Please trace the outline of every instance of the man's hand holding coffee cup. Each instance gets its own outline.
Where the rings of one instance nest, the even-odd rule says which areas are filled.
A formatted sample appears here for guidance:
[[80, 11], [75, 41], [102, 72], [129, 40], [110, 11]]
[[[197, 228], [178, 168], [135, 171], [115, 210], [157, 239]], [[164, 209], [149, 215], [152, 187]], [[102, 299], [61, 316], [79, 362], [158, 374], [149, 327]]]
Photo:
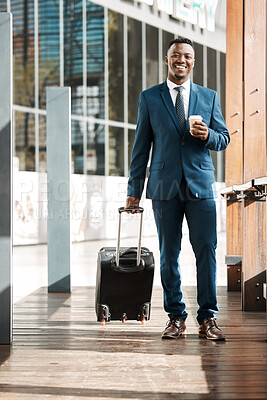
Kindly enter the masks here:
[[207, 126], [203, 121], [202, 123], [202, 118], [200, 115], [196, 115], [194, 116], [190, 116], [189, 118], [190, 128], [190, 132], [192, 136], [199, 138], [204, 141], [208, 139], [209, 133], [209, 131]]

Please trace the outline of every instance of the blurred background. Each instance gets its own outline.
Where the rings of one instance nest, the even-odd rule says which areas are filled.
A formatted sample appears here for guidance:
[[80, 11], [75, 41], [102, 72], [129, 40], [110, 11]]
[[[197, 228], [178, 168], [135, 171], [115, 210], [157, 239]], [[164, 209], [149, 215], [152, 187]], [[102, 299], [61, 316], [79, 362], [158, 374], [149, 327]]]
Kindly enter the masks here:
[[[72, 237], [74, 241], [114, 238], [116, 234], [114, 227], [114, 210], [125, 203], [127, 180], [137, 117], [137, 105], [140, 91], [165, 80], [167, 71], [165, 58], [168, 41], [177, 36], [189, 37], [195, 42], [196, 62], [191, 79], [196, 83], [218, 91], [223, 114], [225, 110], [226, 0], [191, 2], [190, 7], [187, 1], [151, 0], [136, 1], [130, 0], [97, 1], [79, 0], [0, 0], [0, 12], [9, 11], [13, 12], [14, 28], [14, 171], [14, 245], [46, 243], [47, 194], [46, 183], [46, 86], [71, 86], [72, 114]], [[218, 190], [224, 185], [224, 152], [212, 153]], [[147, 209], [144, 235], [155, 234], [150, 202], [145, 203]], [[225, 230], [225, 206], [223, 200], [217, 199], [219, 232]], [[122, 235], [129, 236], [132, 230], [130, 225]]]

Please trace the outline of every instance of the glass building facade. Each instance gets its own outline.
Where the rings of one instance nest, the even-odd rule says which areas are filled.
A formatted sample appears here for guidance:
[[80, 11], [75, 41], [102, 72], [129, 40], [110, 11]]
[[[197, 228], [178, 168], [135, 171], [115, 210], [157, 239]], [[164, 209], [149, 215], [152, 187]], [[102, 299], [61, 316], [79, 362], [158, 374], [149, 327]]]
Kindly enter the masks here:
[[[141, 91], [166, 79], [165, 57], [168, 41], [179, 34], [179, 21], [177, 21], [177, 33], [173, 33], [148, 23], [123, 14], [113, 8], [100, 5], [93, 1], [83, 0], [0, 0], [0, 12], [10, 11], [13, 13], [14, 35], [14, 153], [19, 171], [29, 171], [46, 172], [46, 86], [70, 86], [72, 99], [72, 172], [85, 175], [128, 176], [131, 152], [134, 140], [138, 98]], [[195, 41], [196, 62], [192, 77], [195, 83], [217, 90], [220, 98], [223, 114], [225, 107], [225, 53], [203, 44]], [[224, 154], [212, 152], [217, 181], [224, 181]]]

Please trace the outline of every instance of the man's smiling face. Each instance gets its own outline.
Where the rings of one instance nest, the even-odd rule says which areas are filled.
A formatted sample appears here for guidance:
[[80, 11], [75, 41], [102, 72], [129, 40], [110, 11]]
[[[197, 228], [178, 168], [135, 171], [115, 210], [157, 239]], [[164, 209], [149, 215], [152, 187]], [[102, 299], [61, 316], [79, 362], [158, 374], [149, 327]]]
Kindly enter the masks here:
[[165, 60], [168, 67], [168, 77], [171, 81], [180, 85], [184, 83], [189, 77], [191, 71], [194, 66], [195, 59], [194, 58], [194, 50], [191, 45], [184, 43], [174, 43], [169, 49]]

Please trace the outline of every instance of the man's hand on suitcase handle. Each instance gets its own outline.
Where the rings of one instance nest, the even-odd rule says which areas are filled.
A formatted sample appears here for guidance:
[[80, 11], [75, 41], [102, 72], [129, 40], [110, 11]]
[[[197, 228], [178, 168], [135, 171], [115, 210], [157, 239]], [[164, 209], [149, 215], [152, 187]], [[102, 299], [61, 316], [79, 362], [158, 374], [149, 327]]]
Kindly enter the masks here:
[[[136, 198], [132, 196], [128, 196], [126, 200], [126, 204], [125, 209], [129, 208], [130, 207], [139, 207], [140, 199], [138, 198]], [[130, 211], [127, 211], [127, 213], [140, 213], [140, 211], [134, 210]]]

